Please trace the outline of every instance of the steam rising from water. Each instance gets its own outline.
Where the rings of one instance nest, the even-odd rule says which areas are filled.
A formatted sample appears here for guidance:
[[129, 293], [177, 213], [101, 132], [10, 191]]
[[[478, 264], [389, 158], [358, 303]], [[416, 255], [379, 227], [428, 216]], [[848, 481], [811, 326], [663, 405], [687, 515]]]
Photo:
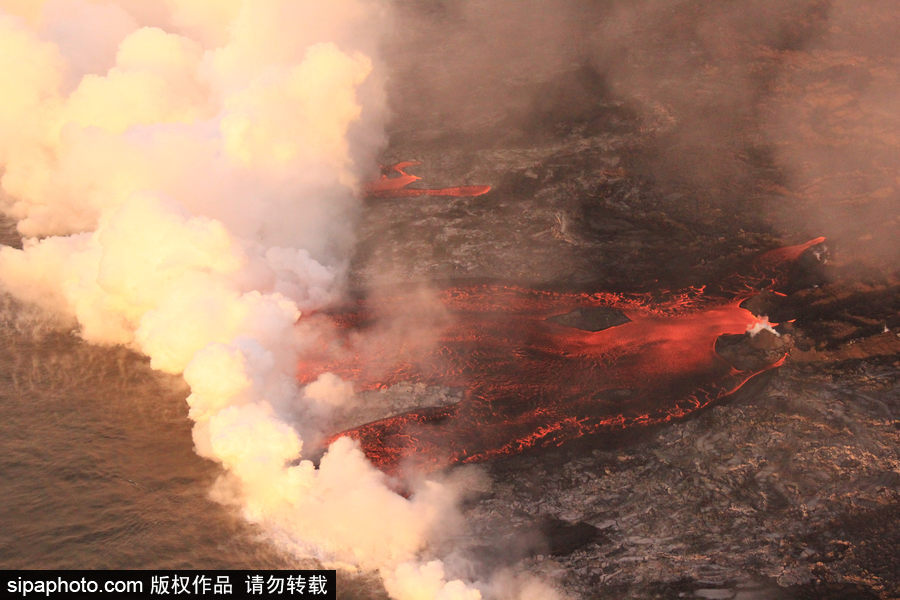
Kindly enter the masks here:
[[339, 296], [351, 244], [358, 182], [382, 140], [383, 99], [372, 51], [386, 18], [382, 6], [368, 0], [167, 2], [52, 0], [48, 2], [0, 2], [0, 68], [9, 82], [0, 101], [0, 163], [3, 167], [1, 208], [18, 222], [24, 248], [0, 248], [0, 282], [15, 297], [38, 305], [76, 325], [87, 342], [127, 345], [149, 356], [154, 369], [185, 375], [196, 452], [221, 464], [226, 470], [213, 492], [220, 501], [238, 504], [247, 518], [262, 525], [281, 545], [324, 560], [381, 570], [395, 598], [479, 598], [481, 592], [459, 581], [447, 582], [441, 562], [415, 562], [440, 523], [454, 514], [455, 487], [425, 480], [408, 499], [395, 493], [350, 439], [335, 441], [317, 468], [305, 459], [301, 431], [315, 431], [315, 416], [351, 394], [347, 383], [328, 375], [301, 391], [293, 374], [299, 351], [329, 333], [297, 318]]

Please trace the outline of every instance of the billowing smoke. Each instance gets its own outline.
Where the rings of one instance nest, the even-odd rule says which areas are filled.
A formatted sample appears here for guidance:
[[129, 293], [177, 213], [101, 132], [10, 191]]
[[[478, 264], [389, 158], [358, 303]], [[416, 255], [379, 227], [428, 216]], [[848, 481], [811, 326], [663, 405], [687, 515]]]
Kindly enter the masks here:
[[148, 355], [154, 369], [183, 375], [192, 390], [188, 400], [196, 451], [225, 468], [212, 494], [221, 501], [234, 504], [282, 546], [330, 563], [382, 570], [389, 591], [395, 598], [480, 598], [477, 588], [445, 575], [441, 561], [418, 562], [440, 524], [453, 521], [458, 486], [422, 480], [408, 496], [396, 493], [350, 439], [336, 440], [316, 467], [305, 455], [303, 431], [316, 432], [316, 420], [352, 397], [352, 384], [326, 374], [303, 391], [293, 376], [300, 351], [329, 337], [327, 327], [304, 315], [340, 297], [352, 245], [359, 184], [383, 141], [384, 98], [375, 50], [388, 18], [384, 6], [371, 0], [149, 1], [47, 0], [46, 2], [0, 2], [0, 66], [7, 84], [0, 100], [0, 157], [3, 211], [18, 222], [24, 248], [0, 248], [0, 283], [19, 300], [36, 304], [71, 324], [88, 342], [125, 345]]

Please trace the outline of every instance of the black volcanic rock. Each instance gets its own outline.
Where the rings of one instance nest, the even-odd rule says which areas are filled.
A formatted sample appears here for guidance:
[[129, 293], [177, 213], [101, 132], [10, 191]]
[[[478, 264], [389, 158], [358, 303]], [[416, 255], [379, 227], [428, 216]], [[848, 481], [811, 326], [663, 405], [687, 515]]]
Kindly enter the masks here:
[[[517, 13], [518, 2], [404, 3], [399, 23], [406, 26], [388, 51], [395, 66], [389, 96], [395, 113], [383, 162], [422, 159], [416, 172], [429, 187], [491, 184], [491, 192], [476, 198], [379, 199], [361, 214], [359, 251], [352, 264], [351, 282], [362, 289], [390, 274], [388, 282], [480, 279], [575, 290], [665, 294], [712, 284], [736, 273], [761, 251], [825, 235], [826, 243], [797, 262], [784, 288], [749, 299], [742, 306], [777, 323], [780, 335], [720, 337], [715, 348], [738, 369], [754, 370], [790, 352], [785, 365], [753, 381], [730, 401], [690, 418], [611, 443], [533, 453], [487, 464], [493, 489], [466, 506], [468, 529], [455, 540], [476, 564], [510, 566], [552, 580], [575, 598], [719, 598], [768, 600], [900, 597], [897, 454], [900, 443], [900, 312], [897, 264], [897, 118], [891, 102], [898, 96], [897, 7], [889, 0], [857, 4], [844, 0], [766, 0], [754, 3], [561, 1], [534, 4], [538, 16]], [[620, 325], [623, 315], [601, 311], [558, 316], [559, 324], [593, 331]], [[507, 52], [504, 35], [531, 17], [540, 25], [511, 38], [518, 52]], [[437, 405], [452, 392], [415, 390], [423, 404]], [[571, 19], [574, 31], [543, 26], [555, 13]], [[628, 401], [628, 389], [601, 399]], [[563, 59], [541, 61], [556, 48]]]
[[547, 517], [539, 524], [539, 529], [546, 543], [546, 553], [553, 556], [567, 556], [588, 544], [606, 541], [606, 538], [597, 527], [585, 522], [570, 523], [553, 517]]
[[764, 330], [753, 336], [748, 334], [738, 335], [724, 335], [719, 337], [715, 344], [716, 352], [737, 369], [745, 371], [757, 371], [778, 360], [790, 351], [793, 339], [789, 336], [780, 336]]

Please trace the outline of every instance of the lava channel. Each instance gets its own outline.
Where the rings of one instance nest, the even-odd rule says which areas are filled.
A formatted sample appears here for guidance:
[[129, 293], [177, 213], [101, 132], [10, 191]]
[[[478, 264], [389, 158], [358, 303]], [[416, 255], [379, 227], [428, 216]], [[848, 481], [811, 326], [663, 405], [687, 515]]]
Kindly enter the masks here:
[[422, 164], [418, 161], [404, 161], [385, 168], [379, 179], [366, 185], [363, 190], [367, 196], [375, 198], [396, 198], [420, 196], [438, 196], [471, 197], [482, 195], [490, 191], [491, 187], [486, 185], [454, 186], [443, 188], [411, 188], [407, 187], [422, 178], [405, 172], [406, 168]]
[[[740, 305], [744, 300], [782, 280], [788, 265], [806, 249], [823, 241], [821, 237], [800, 245], [777, 249], [761, 255], [740, 275], [735, 275], [714, 288], [691, 289], [657, 302], [649, 294], [571, 293], [495, 285], [467, 286], [443, 290], [438, 297], [449, 319], [431, 335], [406, 336], [402, 345], [390, 337], [366, 336], [368, 310], [363, 300], [351, 311], [329, 315], [344, 334], [339, 348], [299, 362], [298, 380], [307, 384], [327, 370], [353, 382], [358, 390], [381, 389], [404, 381], [464, 389], [463, 399], [454, 405], [418, 409], [372, 422], [333, 435], [357, 439], [368, 458], [383, 471], [397, 475], [409, 469], [428, 470], [515, 454], [533, 448], [559, 446], [576, 438], [668, 422], [690, 414], [737, 391], [752, 377], [782, 364], [784, 357], [753, 371], [737, 369], [714, 350], [717, 338], [724, 334], [742, 334], [761, 320]], [[398, 294], [378, 304], [379, 315], [389, 319], [402, 316], [414, 299]], [[596, 331], [567, 326], [567, 315], [581, 313], [601, 322]]]

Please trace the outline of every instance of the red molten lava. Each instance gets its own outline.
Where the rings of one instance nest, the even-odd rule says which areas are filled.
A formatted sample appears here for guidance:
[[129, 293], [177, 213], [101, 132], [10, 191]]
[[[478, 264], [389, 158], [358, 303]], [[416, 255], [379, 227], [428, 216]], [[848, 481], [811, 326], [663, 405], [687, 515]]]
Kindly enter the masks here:
[[381, 198], [391, 198], [421, 196], [444, 196], [467, 197], [479, 196], [488, 192], [491, 188], [485, 185], [457, 186], [434, 189], [408, 188], [409, 185], [421, 179], [421, 177], [405, 173], [405, 168], [421, 164], [419, 161], [404, 161], [390, 166], [386, 169], [388, 173], [382, 174], [379, 179], [366, 185], [364, 189], [367, 196]]
[[[425, 470], [517, 453], [530, 448], [554, 446], [587, 435], [667, 422], [687, 415], [738, 390], [751, 377], [782, 364], [784, 358], [755, 371], [739, 371], [714, 351], [716, 339], [723, 334], [741, 334], [760, 320], [738, 304], [758, 290], [779, 280], [786, 266], [804, 250], [822, 241], [822, 237], [804, 244], [763, 254], [739, 278], [744, 292], [726, 298], [702, 289], [692, 289], [657, 303], [649, 295], [591, 294], [555, 292], [487, 284], [445, 290], [438, 296], [447, 316], [443, 325], [416, 337], [404, 336], [401, 344], [391, 335], [365, 334], [369, 317], [366, 307], [332, 317], [345, 333], [342, 346], [300, 363], [298, 379], [306, 384], [327, 370], [354, 382], [359, 390], [376, 389], [407, 381], [465, 389], [464, 399], [454, 405], [420, 409], [376, 421], [339, 433], [359, 440], [366, 455], [381, 469], [394, 474], [406, 467]], [[414, 307], [414, 296], [399, 294], [378, 305], [380, 319], [399, 320]], [[561, 324], [575, 311], [601, 319], [593, 332]]]

